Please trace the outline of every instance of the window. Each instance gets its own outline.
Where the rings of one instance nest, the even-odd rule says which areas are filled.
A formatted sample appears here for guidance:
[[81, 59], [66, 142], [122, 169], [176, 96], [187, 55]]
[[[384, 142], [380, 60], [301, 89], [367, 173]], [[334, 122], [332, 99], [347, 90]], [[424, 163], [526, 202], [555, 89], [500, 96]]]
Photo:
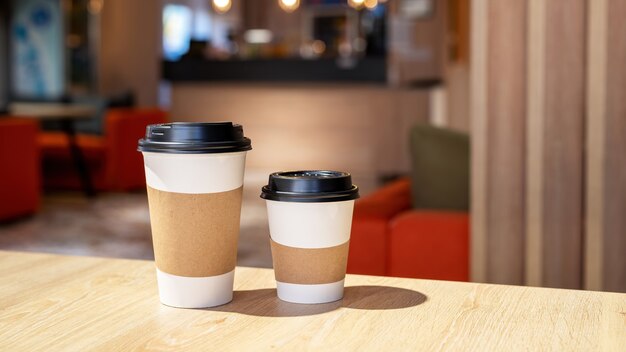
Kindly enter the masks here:
[[163, 13], [163, 54], [166, 59], [171, 60], [177, 60], [188, 51], [192, 30], [192, 13], [189, 7], [183, 5], [169, 4], [164, 6]]

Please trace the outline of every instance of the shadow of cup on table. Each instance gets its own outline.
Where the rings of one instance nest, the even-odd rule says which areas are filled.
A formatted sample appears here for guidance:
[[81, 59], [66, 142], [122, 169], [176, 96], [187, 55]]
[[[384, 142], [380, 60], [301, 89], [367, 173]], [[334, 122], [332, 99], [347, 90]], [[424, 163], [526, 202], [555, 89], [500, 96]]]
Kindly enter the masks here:
[[326, 313], [341, 308], [369, 310], [381, 310], [400, 309], [412, 307], [422, 304], [427, 301], [427, 296], [419, 292], [402, 288], [382, 286], [346, 286], [344, 292], [344, 299], [335, 302], [320, 304], [298, 304], [281, 301], [277, 296], [276, 289], [265, 289], [234, 291], [233, 301], [223, 306], [204, 309], [209, 311], [224, 312], [231, 312], [255, 316], [272, 317], [283, 317], [306, 316]]

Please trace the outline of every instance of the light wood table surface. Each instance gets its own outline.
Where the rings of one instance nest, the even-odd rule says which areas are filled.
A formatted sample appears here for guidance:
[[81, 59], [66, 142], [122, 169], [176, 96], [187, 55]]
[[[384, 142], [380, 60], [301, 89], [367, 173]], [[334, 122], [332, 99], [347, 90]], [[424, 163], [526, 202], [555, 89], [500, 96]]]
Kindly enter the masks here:
[[346, 279], [345, 299], [335, 303], [308, 306], [285, 303], [276, 298], [272, 270], [237, 267], [234, 301], [224, 306], [202, 310], [176, 309], [159, 304], [153, 262], [9, 252], [0, 252], [0, 351], [81, 351], [92, 350], [111, 351], [144, 350], [255, 351], [276, 349], [290, 351], [316, 350], [429, 351], [451, 350], [501, 351], [536, 350], [626, 351], [626, 294], [593, 292], [349, 275]]

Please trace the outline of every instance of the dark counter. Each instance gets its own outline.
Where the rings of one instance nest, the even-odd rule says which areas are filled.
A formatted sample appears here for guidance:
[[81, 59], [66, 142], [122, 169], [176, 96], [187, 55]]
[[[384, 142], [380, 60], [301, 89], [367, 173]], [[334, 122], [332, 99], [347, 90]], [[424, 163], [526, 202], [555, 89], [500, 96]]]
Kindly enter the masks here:
[[272, 82], [374, 82], [383, 83], [387, 81], [385, 57], [379, 58], [364, 58], [356, 60], [354, 66], [349, 68], [343, 68], [339, 66], [336, 59], [319, 59], [313, 60], [291, 59], [259, 60], [233, 60], [225, 61], [185, 58], [178, 61], [163, 61], [163, 75], [164, 79], [175, 82], [221, 81]]

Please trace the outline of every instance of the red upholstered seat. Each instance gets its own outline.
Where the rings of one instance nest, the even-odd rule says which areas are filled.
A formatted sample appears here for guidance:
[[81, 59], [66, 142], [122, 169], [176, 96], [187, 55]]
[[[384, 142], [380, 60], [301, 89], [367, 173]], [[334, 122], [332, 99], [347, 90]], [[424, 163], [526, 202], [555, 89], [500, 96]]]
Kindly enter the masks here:
[[[75, 164], [72, 158], [67, 135], [61, 132], [46, 132], [40, 134], [38, 140], [41, 149], [42, 157], [42, 164], [44, 175], [43, 182], [46, 189], [80, 189], [81, 186]], [[76, 140], [90, 172], [91, 180], [95, 188], [101, 191], [107, 189], [104, 176], [106, 164], [107, 152], [104, 138], [90, 135], [78, 135]]]
[[455, 212], [419, 211], [415, 210], [402, 213], [391, 221], [388, 243], [389, 250], [387, 274], [391, 276], [462, 281], [469, 281], [469, 217], [467, 213]]
[[400, 213], [411, 208], [410, 180], [407, 177], [396, 181], [386, 186], [381, 190], [359, 200], [358, 205], [355, 210], [355, 215], [360, 217], [377, 218], [388, 220]]
[[469, 214], [464, 212], [421, 210], [411, 209], [410, 179], [400, 179], [382, 188], [371, 195], [358, 200], [355, 205], [348, 264], [348, 273], [464, 281], [469, 281]]
[[386, 275], [387, 245], [387, 235], [389, 223], [394, 216], [410, 208], [410, 179], [402, 179], [389, 185], [369, 196], [358, 200], [355, 205], [352, 228], [348, 266], [348, 272], [357, 274]]
[[39, 149], [37, 145], [38, 122], [29, 120], [10, 118], [0, 118], [0, 221], [30, 214], [38, 209], [40, 201], [40, 166]]
[[[122, 109], [112, 109], [107, 112], [105, 119], [105, 136], [85, 135], [81, 134], [77, 135], [77, 142], [87, 164], [94, 187], [98, 190], [125, 190], [140, 189], [145, 187], [145, 179], [141, 154], [136, 150], [138, 141], [145, 133], [146, 125], [166, 122], [166, 113], [156, 108], [142, 109], [126, 108]], [[67, 134], [56, 133], [41, 133], [38, 139], [42, 154], [44, 178], [44, 186], [48, 189], [81, 189], [81, 184], [70, 152]]]
[[[38, 142], [45, 156], [56, 156], [70, 158], [69, 141], [67, 135], [61, 132], [43, 132], [38, 135]], [[106, 153], [106, 147], [104, 139], [98, 136], [92, 135], [77, 135], [77, 142], [86, 158], [102, 158]]]

